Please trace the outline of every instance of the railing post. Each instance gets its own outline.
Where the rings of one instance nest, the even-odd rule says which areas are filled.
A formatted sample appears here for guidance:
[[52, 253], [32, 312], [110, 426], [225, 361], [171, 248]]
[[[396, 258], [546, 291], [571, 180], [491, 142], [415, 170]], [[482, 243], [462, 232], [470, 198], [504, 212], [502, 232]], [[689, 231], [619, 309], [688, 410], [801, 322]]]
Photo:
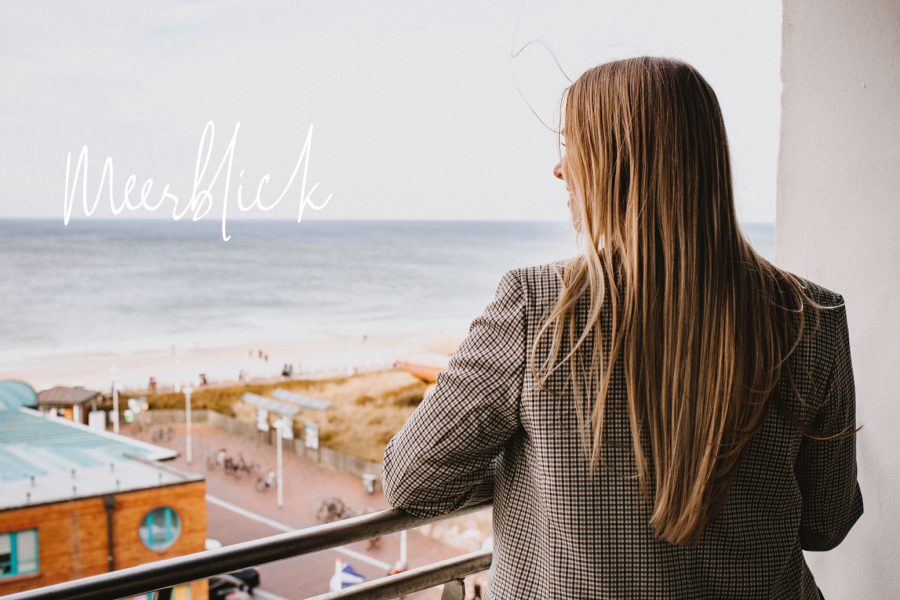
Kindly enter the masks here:
[[154, 595], [154, 600], [171, 600], [173, 593], [173, 588], [169, 587], [170, 588], [159, 589]]
[[443, 587], [443, 592], [440, 600], [465, 600], [465, 588], [463, 579], [456, 579], [446, 583]]

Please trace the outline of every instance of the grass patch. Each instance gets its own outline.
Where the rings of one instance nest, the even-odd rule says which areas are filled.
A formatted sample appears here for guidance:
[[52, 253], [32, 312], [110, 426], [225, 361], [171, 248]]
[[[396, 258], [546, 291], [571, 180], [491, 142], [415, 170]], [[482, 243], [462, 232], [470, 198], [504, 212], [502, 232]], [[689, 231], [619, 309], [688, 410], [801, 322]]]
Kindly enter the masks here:
[[[294, 437], [302, 437], [304, 423], [313, 423], [319, 426], [319, 439], [321, 445], [377, 463], [382, 460], [384, 447], [390, 439], [403, 425], [424, 396], [429, 385], [403, 371], [389, 369], [381, 371], [321, 379], [288, 381], [270, 384], [249, 384], [195, 389], [192, 394], [192, 408], [197, 409], [211, 409], [247, 422], [256, 423], [256, 408], [241, 402], [243, 393], [249, 392], [265, 396], [277, 388], [284, 389], [331, 401], [333, 407], [324, 411], [304, 409], [294, 418]], [[180, 393], [166, 392], [146, 395], [151, 409], [184, 409], [184, 395]], [[125, 402], [137, 394], [121, 394], [120, 401]], [[111, 408], [111, 401], [106, 399], [107, 409]]]

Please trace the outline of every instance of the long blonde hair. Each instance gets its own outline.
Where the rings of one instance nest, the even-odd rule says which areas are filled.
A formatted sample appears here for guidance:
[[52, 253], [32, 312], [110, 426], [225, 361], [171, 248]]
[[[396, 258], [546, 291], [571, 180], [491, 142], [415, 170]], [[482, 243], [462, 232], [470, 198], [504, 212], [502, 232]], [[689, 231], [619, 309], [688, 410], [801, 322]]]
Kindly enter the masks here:
[[[599, 465], [607, 394], [615, 362], [622, 359], [633, 447], [641, 491], [650, 498], [648, 479], [656, 492], [650, 524], [659, 540], [692, 546], [723, 503], [741, 452], [761, 422], [787, 360], [801, 339], [805, 305], [824, 309], [810, 297], [801, 280], [779, 269], [757, 254], [743, 236], [735, 214], [729, 153], [723, 120], [714, 91], [693, 67], [677, 60], [643, 57], [606, 63], [584, 72], [564, 94], [564, 130], [567, 155], [566, 180], [572, 191], [572, 210], [582, 248], [561, 274], [562, 293], [540, 330], [532, 350], [532, 372], [542, 388], [552, 372], [568, 361], [576, 399], [583, 394], [593, 403], [590, 423], [583, 422], [582, 402], [577, 411], [592, 469]], [[588, 372], [599, 374], [599, 391], [580, 383], [576, 364], [584, 362], [576, 352], [594, 333]], [[535, 372], [534, 359], [542, 336], [553, 331], [545, 372]], [[575, 304], [586, 294], [590, 295], [589, 319], [579, 335], [575, 326]], [[611, 331], [605, 354], [600, 316], [606, 302], [611, 312]], [[642, 451], [641, 432], [648, 429], [652, 461]], [[557, 362], [566, 330], [569, 342], [566, 356]]]

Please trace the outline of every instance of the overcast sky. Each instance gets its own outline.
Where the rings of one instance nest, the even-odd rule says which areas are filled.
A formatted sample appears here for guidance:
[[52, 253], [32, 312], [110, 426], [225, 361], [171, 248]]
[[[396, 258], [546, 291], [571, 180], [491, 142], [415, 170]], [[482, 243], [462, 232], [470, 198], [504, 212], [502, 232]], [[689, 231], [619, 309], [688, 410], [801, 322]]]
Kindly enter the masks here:
[[[557, 158], [554, 138], [532, 113], [516, 86], [545, 121], [555, 120], [559, 98], [567, 82], [544, 49], [534, 45], [512, 60], [510, 50], [538, 37], [551, 47], [570, 78], [604, 61], [642, 54], [672, 56], [692, 63], [710, 81], [722, 104], [730, 140], [740, 218], [746, 221], [774, 221], [780, 90], [781, 2], [661, 1], [346, 2], [33, 2], [3, 2], [0, 28], [0, 217], [63, 217], [67, 154], [89, 147], [88, 195], [94, 197], [105, 157], [114, 159], [115, 193], [120, 200], [127, 176], [135, 173], [139, 187], [147, 177], [179, 196], [190, 197], [199, 140], [208, 120], [217, 127], [210, 161], [220, 161], [236, 123], [240, 122], [232, 175], [253, 193], [262, 175], [270, 174], [270, 188], [279, 193], [298, 160], [310, 124], [314, 124], [307, 186], [320, 183], [310, 199], [317, 203], [334, 194], [321, 212], [306, 208], [303, 219], [567, 219], [565, 188], [550, 175]], [[271, 212], [229, 210], [229, 219], [260, 217], [296, 218], [300, 203], [299, 178], [282, 202]], [[132, 217], [169, 217], [161, 211], [132, 213]], [[72, 218], [84, 218], [79, 198]], [[94, 216], [110, 215], [107, 203]]]

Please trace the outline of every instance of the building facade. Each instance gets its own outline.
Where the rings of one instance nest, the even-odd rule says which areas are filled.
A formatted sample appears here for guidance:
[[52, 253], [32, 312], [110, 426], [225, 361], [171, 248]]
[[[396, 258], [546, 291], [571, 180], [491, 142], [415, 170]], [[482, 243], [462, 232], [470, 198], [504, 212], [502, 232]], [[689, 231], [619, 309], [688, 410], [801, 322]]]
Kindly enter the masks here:
[[56, 386], [50, 389], [39, 391], [38, 396], [38, 409], [45, 414], [50, 414], [88, 425], [88, 415], [93, 410], [97, 410], [103, 399], [100, 392], [79, 387]]
[[[160, 461], [175, 457], [176, 452], [60, 419], [47, 418], [33, 408], [20, 382], [0, 382], [0, 397], [6, 397], [0, 416], [0, 595], [31, 589], [204, 550], [206, 535], [205, 481], [202, 476], [171, 468]], [[205, 599], [208, 593], [206, 580], [178, 586], [174, 596], [178, 599]], [[11, 397], [25, 398], [18, 407]]]

